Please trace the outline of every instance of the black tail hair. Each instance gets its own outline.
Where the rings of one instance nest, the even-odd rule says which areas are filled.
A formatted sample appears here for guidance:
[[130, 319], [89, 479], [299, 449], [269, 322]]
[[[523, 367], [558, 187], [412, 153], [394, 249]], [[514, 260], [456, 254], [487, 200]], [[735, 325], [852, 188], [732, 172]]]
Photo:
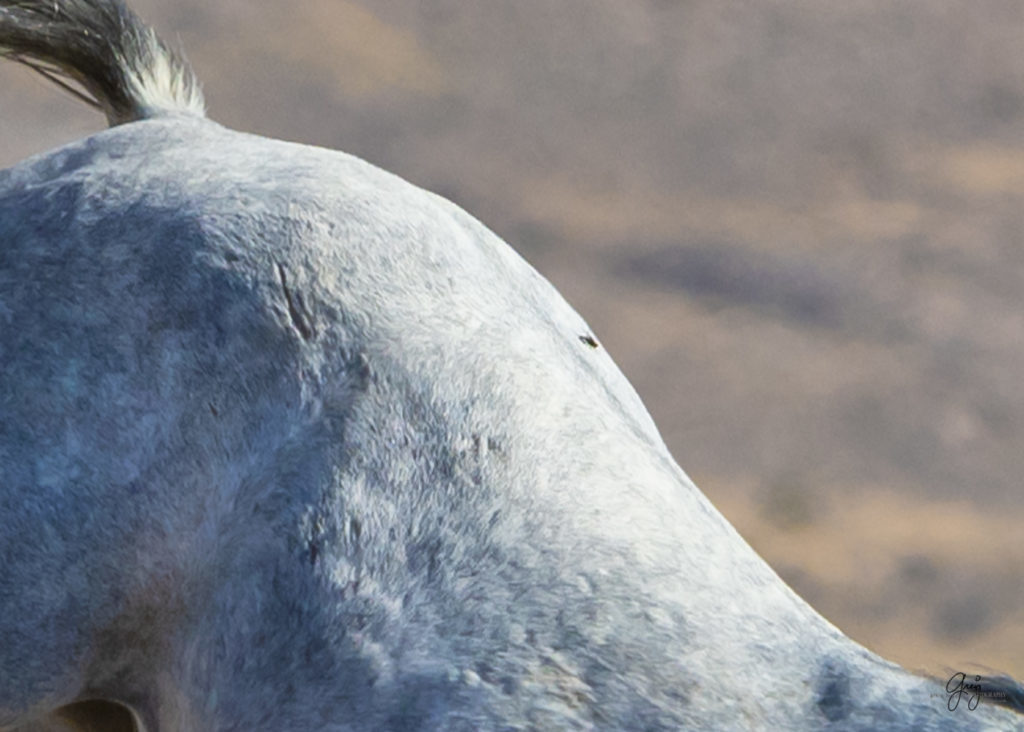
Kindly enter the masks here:
[[142, 119], [169, 112], [183, 112], [204, 116], [204, 104], [198, 81], [184, 56], [164, 42], [120, 0], [0, 0], [0, 55], [26, 65], [105, 114], [111, 126]]

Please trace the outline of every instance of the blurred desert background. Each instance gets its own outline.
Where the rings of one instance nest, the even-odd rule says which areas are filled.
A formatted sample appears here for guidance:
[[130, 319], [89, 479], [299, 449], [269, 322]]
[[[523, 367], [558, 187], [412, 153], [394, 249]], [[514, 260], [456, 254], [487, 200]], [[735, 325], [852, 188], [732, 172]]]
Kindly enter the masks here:
[[[1024, 135], [1024, 3], [1008, 0], [817, 1], [637, 0], [302, 0], [136, 0], [139, 13], [186, 49], [204, 85], [211, 117], [233, 128], [346, 150], [455, 200], [495, 230], [563, 291], [636, 386], [681, 465], [788, 583], [850, 636], [907, 666], [942, 676], [977, 662], [1024, 677]], [[0, 65], [0, 166], [104, 127], [101, 117], [26, 70]]]

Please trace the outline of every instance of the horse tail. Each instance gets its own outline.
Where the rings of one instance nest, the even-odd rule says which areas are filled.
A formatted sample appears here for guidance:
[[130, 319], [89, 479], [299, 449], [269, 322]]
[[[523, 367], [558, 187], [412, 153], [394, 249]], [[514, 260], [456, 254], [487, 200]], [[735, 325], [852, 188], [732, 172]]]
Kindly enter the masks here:
[[199, 83], [183, 54], [167, 44], [120, 0], [0, 0], [0, 55], [26, 65], [105, 114], [111, 127], [172, 112], [205, 116], [204, 102]]

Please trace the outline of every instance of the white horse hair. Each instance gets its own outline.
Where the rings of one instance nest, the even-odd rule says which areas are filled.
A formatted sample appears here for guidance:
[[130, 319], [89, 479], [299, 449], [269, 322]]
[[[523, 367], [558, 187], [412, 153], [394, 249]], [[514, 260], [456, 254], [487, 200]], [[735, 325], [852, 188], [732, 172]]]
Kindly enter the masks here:
[[1024, 708], [1022, 689], [1003, 676], [967, 688], [955, 712], [944, 682], [912, 675], [852, 642], [796, 596], [734, 531], [674, 462], [639, 399], [577, 313], [507, 245], [455, 205], [345, 154], [233, 132], [205, 119], [198, 85], [187, 65], [117, 0], [0, 0], [0, 53], [34, 67], [105, 112], [113, 128], [24, 162], [0, 174], [0, 729], [210, 730], [837, 729], [893, 730], [1024, 729], [1024, 717], [988, 701]]

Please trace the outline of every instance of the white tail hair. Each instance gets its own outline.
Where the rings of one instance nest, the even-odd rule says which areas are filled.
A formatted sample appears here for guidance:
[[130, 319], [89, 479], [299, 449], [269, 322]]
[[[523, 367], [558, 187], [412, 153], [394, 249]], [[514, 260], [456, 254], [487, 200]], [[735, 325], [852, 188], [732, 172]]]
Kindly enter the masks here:
[[205, 110], [200, 86], [189, 64], [182, 54], [165, 43], [120, 0], [0, 0], [0, 54], [30, 67], [105, 114], [111, 126], [173, 112], [204, 116]]

